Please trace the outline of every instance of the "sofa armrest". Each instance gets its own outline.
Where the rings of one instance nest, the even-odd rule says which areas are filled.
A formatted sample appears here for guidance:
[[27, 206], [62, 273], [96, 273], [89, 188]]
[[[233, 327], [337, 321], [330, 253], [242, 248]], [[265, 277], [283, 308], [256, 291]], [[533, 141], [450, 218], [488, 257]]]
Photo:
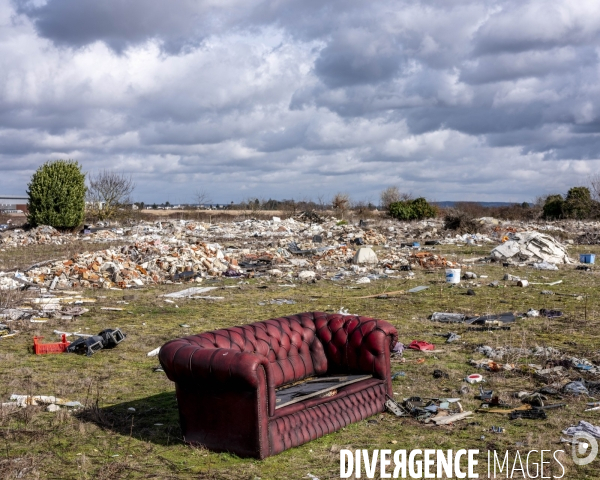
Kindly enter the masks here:
[[[176, 383], [194, 381], [210, 381], [218, 383], [233, 383], [255, 389], [259, 387], [262, 378], [266, 375], [269, 384], [269, 363], [266, 357], [257, 353], [249, 353], [231, 349], [221, 348], [206, 348], [200, 347], [184, 338], [170, 341], [162, 347], [159, 354], [159, 360], [168, 378]], [[264, 375], [260, 370], [261, 365], [264, 369]]]

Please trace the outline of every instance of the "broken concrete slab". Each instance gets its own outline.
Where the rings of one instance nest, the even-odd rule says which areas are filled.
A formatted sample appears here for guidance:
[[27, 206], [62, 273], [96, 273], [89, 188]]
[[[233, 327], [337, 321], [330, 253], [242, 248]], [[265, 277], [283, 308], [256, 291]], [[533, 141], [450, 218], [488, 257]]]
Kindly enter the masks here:
[[364, 264], [377, 263], [378, 261], [377, 255], [375, 253], [370, 247], [360, 247], [356, 253], [353, 259], [353, 264]]
[[505, 261], [509, 260], [519, 262], [527, 261], [536, 263], [545, 262], [553, 264], [569, 264], [574, 262], [569, 257], [565, 246], [552, 237], [548, 235], [535, 231], [526, 231], [513, 234], [512, 238], [493, 249], [491, 253], [491, 258], [498, 261]]

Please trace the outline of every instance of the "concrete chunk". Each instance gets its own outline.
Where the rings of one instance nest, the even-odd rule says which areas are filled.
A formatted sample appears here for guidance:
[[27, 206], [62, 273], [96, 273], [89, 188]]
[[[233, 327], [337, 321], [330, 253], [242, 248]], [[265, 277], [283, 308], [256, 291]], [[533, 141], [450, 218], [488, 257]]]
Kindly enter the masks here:
[[373, 263], [377, 263], [378, 261], [377, 255], [375, 253], [371, 248], [367, 247], [361, 247], [354, 256], [353, 261], [354, 264]]

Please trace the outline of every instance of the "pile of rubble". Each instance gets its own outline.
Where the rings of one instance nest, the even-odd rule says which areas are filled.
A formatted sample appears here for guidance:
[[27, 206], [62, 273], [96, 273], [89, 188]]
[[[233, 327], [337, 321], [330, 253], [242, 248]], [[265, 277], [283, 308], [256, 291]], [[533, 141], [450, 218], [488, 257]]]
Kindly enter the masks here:
[[35, 244], [66, 244], [72, 241], [74, 235], [68, 234], [62, 234], [54, 228], [49, 226], [41, 226], [27, 231], [21, 229], [9, 230], [0, 235], [0, 248], [13, 247], [20, 247]]
[[492, 250], [491, 254], [491, 258], [498, 261], [537, 263], [564, 264], [574, 263], [569, 257], [565, 246], [550, 236], [536, 231], [526, 231], [510, 235], [508, 240], [503, 243]]
[[[570, 263], [565, 247], [548, 235], [535, 231], [515, 233], [516, 227], [508, 225], [488, 224], [489, 236], [478, 234], [452, 235], [443, 229], [442, 221], [437, 219], [401, 223], [388, 220], [352, 225], [337, 220], [304, 213], [295, 218], [263, 220], [251, 219], [213, 224], [196, 221], [172, 220], [140, 223], [112, 229], [86, 230], [81, 234], [63, 234], [50, 227], [39, 227], [29, 231], [13, 230], [0, 234], [0, 247], [50, 243], [62, 244], [73, 241], [105, 242], [118, 240], [121, 246], [103, 250], [86, 252], [69, 259], [38, 264], [22, 273], [0, 274], [0, 290], [37, 286], [51, 289], [134, 287], [219, 276], [270, 276], [311, 281], [321, 278], [337, 280], [355, 277], [362, 282], [388, 277], [397, 278], [400, 272], [418, 268], [435, 269], [460, 267], [428, 247], [440, 244], [477, 244], [481, 242], [498, 242], [508, 235], [508, 240], [492, 250], [491, 257], [495, 260], [561, 263]], [[378, 246], [377, 256], [373, 251], [366, 262], [355, 258], [356, 251], [369, 246]]]
[[39, 286], [62, 289], [82, 287], [99, 287], [103, 288], [137, 286], [161, 283], [177, 274], [187, 271], [197, 274], [218, 275], [232, 268], [238, 268], [232, 260], [224, 255], [219, 245], [204, 244], [180, 246], [167, 245], [154, 241], [139, 243], [117, 249], [109, 249], [91, 253], [82, 253], [68, 260], [55, 262], [29, 270], [26, 275], [28, 281]]

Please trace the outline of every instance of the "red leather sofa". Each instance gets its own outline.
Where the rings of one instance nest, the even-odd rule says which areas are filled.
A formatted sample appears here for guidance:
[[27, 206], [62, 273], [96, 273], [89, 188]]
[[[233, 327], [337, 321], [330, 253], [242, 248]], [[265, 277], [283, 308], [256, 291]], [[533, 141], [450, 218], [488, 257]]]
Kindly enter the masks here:
[[[215, 451], [228, 451], [244, 457], [264, 458], [302, 444], [383, 411], [387, 393], [391, 396], [390, 352], [397, 340], [397, 330], [387, 322], [366, 317], [312, 312], [208, 332], [173, 340], [162, 346], [159, 355], [160, 362], [169, 379], [175, 382], [181, 427], [186, 442], [204, 446]], [[371, 374], [371, 378], [338, 389], [335, 395], [323, 398], [312, 398], [276, 409], [276, 388], [313, 376], [353, 373]]]

